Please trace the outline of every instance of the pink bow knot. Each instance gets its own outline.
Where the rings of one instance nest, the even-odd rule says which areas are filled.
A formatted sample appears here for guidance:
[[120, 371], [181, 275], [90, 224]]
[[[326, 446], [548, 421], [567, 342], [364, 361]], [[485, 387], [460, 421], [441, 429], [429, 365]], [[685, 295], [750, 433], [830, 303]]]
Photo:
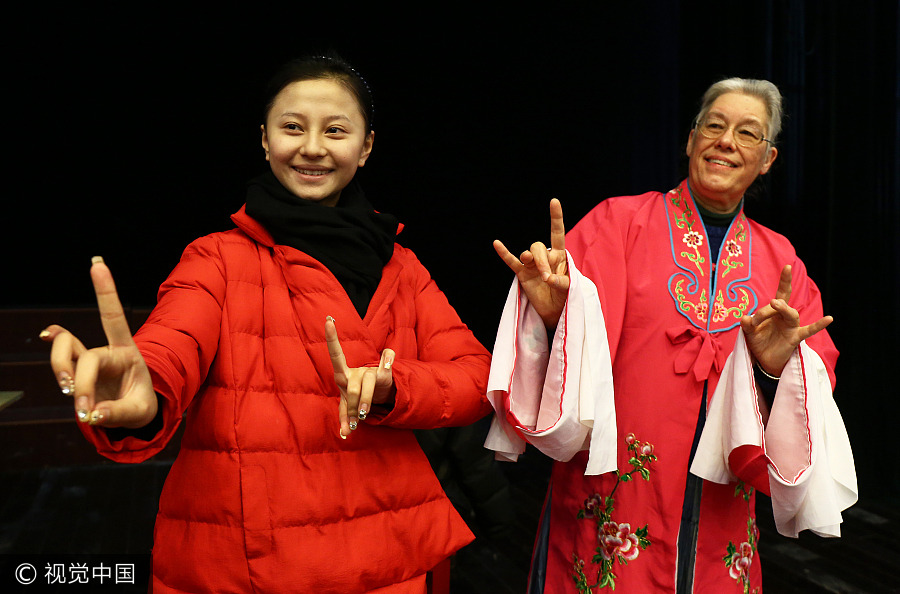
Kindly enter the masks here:
[[673, 345], [682, 345], [674, 361], [674, 369], [677, 374], [685, 374], [692, 370], [698, 382], [706, 381], [714, 367], [720, 373], [722, 366], [717, 355], [720, 349], [718, 344], [709, 333], [693, 326], [686, 327], [670, 328], [666, 332], [668, 338]]

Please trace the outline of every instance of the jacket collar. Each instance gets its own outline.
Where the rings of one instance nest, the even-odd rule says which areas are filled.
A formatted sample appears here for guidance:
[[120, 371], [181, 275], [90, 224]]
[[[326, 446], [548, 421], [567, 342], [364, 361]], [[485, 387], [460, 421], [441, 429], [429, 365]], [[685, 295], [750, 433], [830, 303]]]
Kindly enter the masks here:
[[270, 233], [264, 228], [262, 224], [245, 213], [246, 205], [242, 205], [240, 209], [230, 217], [232, 221], [243, 232], [256, 242], [269, 248], [274, 247], [275, 243]]

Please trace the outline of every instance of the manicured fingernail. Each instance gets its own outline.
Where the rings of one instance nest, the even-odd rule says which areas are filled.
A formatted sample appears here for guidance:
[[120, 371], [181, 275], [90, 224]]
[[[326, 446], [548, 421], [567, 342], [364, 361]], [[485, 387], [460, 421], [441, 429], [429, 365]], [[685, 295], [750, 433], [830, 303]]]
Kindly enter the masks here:
[[385, 357], [384, 369], [388, 370], [391, 369], [392, 365], [394, 361], [394, 357], [393, 355], [389, 355]]
[[342, 430], [339, 430], [339, 435], [342, 440], [346, 440], [347, 438], [344, 434], [343, 436]]
[[91, 262], [93, 263], [91, 264], [104, 263], [104, 261], [101, 256], [93, 256]]
[[67, 396], [74, 394], [74, 381], [71, 377], [67, 372], [64, 371], [59, 373], [59, 379], [58, 379], [60, 388], [63, 394]]
[[358, 413], [358, 418], [360, 421], [364, 421], [366, 419], [367, 415], [367, 410], [365, 409], [360, 409]]
[[43, 330], [39, 335], [39, 337], [43, 339], [48, 337], [52, 334], [47, 330]]
[[88, 405], [88, 399], [83, 396], [75, 398], [75, 407], [77, 412], [78, 418], [81, 422], [86, 422], [89, 420]]
[[333, 317], [329, 315], [330, 316], [326, 316], [326, 321], [331, 321], [329, 322], [335, 323], [335, 321]]
[[90, 417], [89, 424], [94, 425], [103, 420], [104, 414], [96, 410], [90, 413]]
[[357, 429], [357, 422], [353, 421], [352, 420], [349, 424], [350, 430], [353, 431]]

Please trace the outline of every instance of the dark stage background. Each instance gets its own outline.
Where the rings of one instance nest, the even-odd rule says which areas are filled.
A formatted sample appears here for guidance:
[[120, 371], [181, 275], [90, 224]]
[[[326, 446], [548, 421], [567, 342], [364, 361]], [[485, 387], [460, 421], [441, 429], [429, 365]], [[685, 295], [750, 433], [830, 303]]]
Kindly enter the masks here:
[[776, 165], [749, 215], [790, 237], [823, 292], [826, 312], [836, 316], [831, 331], [841, 352], [836, 396], [852, 438], [863, 497], [896, 498], [900, 488], [896, 439], [898, 389], [890, 374], [897, 368], [900, 280], [898, 201], [900, 142], [897, 1], [767, 0], [726, 8], [719, 3], [672, 1], [626, 3], [553, 3], [526, 12], [521, 3], [357, 8], [339, 2], [320, 6], [222, 2], [202, 8], [143, 3], [93, 8], [23, 9], [5, 21], [5, 196], [2, 214], [2, 308], [92, 305], [89, 258], [100, 253], [113, 270], [123, 302], [136, 306], [153, 304], [156, 290], [191, 239], [230, 226], [228, 216], [242, 205], [244, 181], [266, 168], [259, 142], [258, 92], [271, 70], [285, 59], [320, 48], [335, 47], [369, 78], [376, 96], [376, 141], [373, 156], [360, 175], [375, 206], [397, 215], [407, 225], [400, 242], [415, 250], [480, 339], [490, 347], [511, 276], [490, 247], [496, 237], [518, 250], [548, 235], [547, 202], [560, 197], [569, 227], [604, 197], [672, 188], [684, 174], [684, 144], [702, 91], [715, 79], [733, 75], [769, 78], [785, 93], [787, 115]]

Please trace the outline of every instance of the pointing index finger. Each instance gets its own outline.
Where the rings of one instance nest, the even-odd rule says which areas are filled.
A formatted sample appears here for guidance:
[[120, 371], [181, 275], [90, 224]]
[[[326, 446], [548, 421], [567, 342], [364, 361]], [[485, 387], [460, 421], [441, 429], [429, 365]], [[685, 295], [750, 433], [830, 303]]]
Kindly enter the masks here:
[[500, 240], [494, 240], [493, 245], [496, 252], [508, 267], [514, 272], [518, 272], [522, 267], [522, 262], [511, 253]]
[[325, 333], [327, 346], [333, 367], [336, 374], [340, 374], [347, 375], [348, 368], [346, 362], [338, 337], [334, 320], [331, 316], [327, 316], [325, 326]]
[[102, 324], [106, 336], [111, 346], [129, 346], [134, 344], [132, 336], [110, 271], [101, 257], [95, 256], [92, 260], [91, 275], [95, 291]]

